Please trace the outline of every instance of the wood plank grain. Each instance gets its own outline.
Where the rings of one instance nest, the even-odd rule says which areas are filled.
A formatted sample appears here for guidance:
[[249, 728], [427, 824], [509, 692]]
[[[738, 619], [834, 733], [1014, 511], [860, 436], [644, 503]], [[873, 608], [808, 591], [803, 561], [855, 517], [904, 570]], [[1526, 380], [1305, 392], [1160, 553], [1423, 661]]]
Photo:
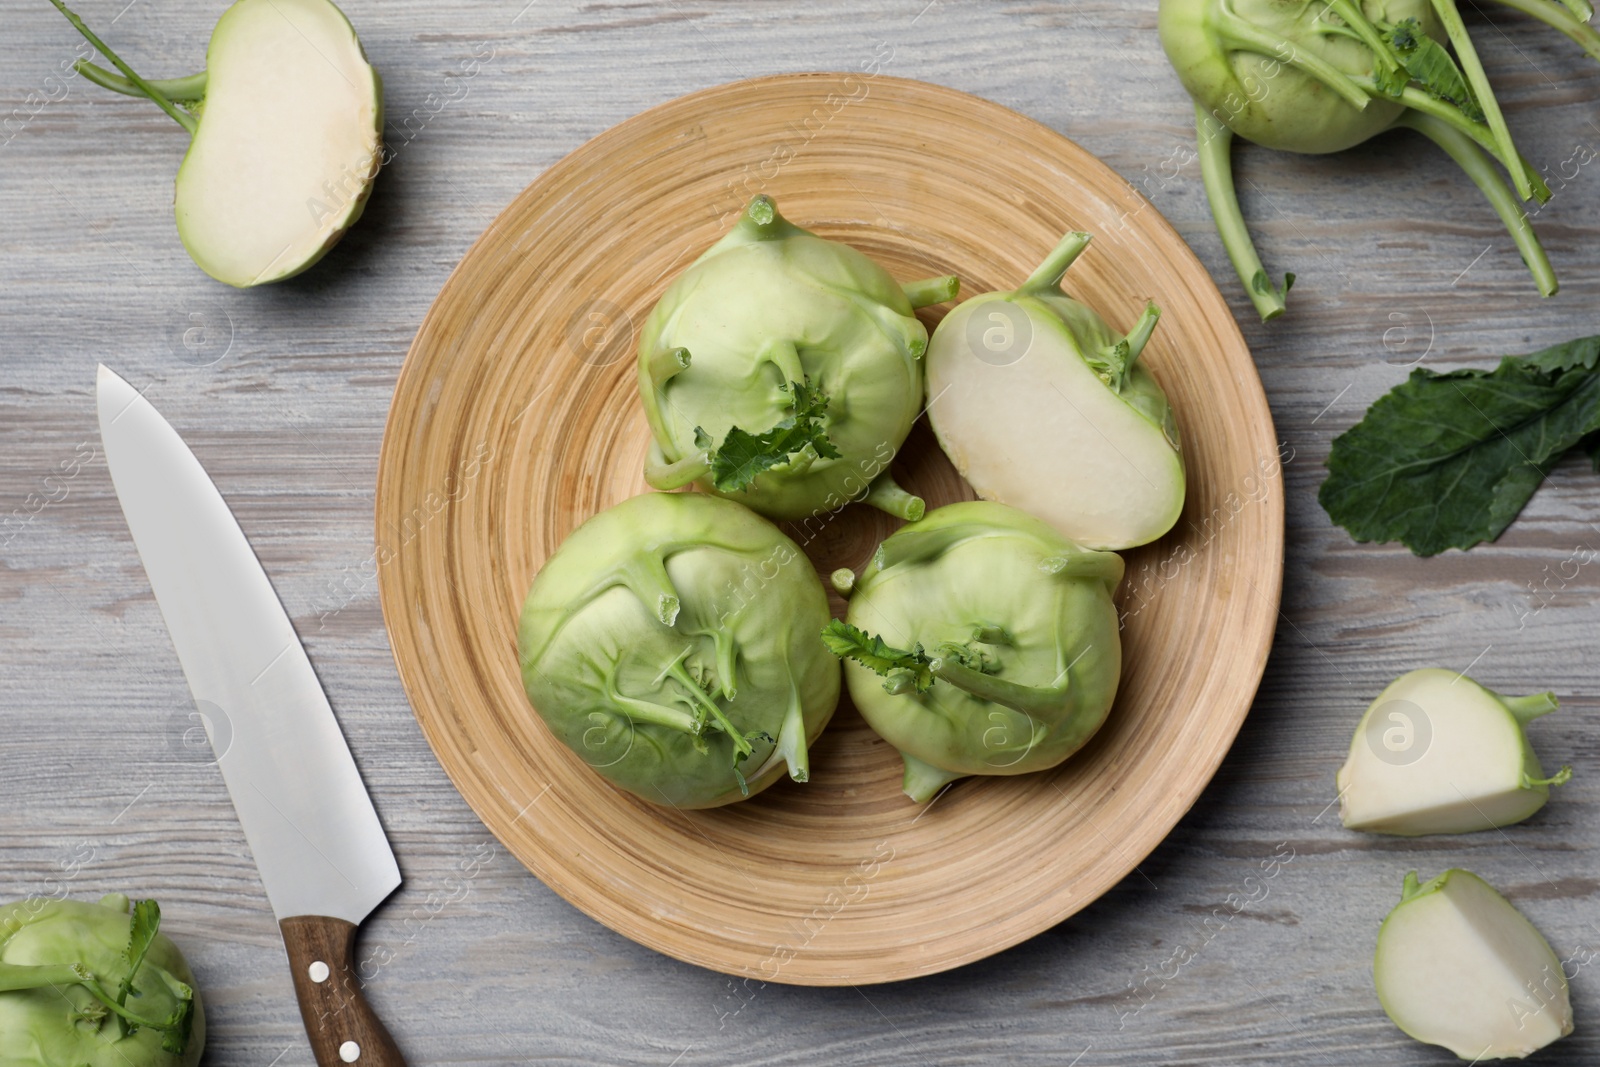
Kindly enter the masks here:
[[[1289, 316], [1257, 324], [1215, 237], [1194, 165], [1173, 168], [1193, 142], [1188, 103], [1154, 39], [1154, 5], [1102, 0], [823, 0], [798, 6], [748, 0], [348, 1], [344, 5], [385, 80], [394, 157], [362, 222], [316, 270], [270, 291], [233, 293], [205, 280], [175, 241], [169, 200], [183, 133], [152, 107], [50, 77], [76, 53], [73, 32], [47, 4], [12, 6], [1, 46], [0, 269], [0, 515], [30, 515], [0, 535], [0, 896], [125, 891], [157, 896], [207, 995], [211, 1064], [311, 1065], [272, 917], [219, 777], [184, 742], [187, 693], [99, 458], [86, 461], [62, 496], [43, 480], [97, 439], [90, 386], [99, 359], [137, 381], [201, 452], [265, 561], [321, 673], [399, 856], [406, 884], [364, 927], [359, 967], [373, 1002], [415, 1064], [864, 1064], [1444, 1064], [1389, 1025], [1372, 996], [1368, 959], [1376, 929], [1407, 869], [1468, 865], [1508, 891], [1564, 956], [1592, 959], [1600, 843], [1593, 565], [1553, 592], [1531, 593], [1579, 546], [1600, 547], [1600, 493], [1582, 465], [1564, 464], [1499, 544], [1423, 562], [1393, 546], [1351, 544], [1314, 502], [1330, 440], [1421, 357], [1425, 366], [1459, 366], [1597, 331], [1600, 166], [1585, 166], [1535, 219], [1564, 289], [1543, 302], [1475, 189], [1413, 135], [1395, 134], [1329, 160], [1240, 150], [1245, 205], [1270, 268], [1300, 273]], [[746, 986], [642, 950], [578, 914], [503, 853], [447, 783], [410, 714], [362, 566], [373, 550], [371, 491], [385, 411], [406, 348], [431, 299], [471, 241], [529, 180], [588, 138], [655, 103], [740, 77], [794, 70], [853, 68], [888, 48], [887, 72], [976, 92], [1075, 138], [1151, 198], [1208, 265], [1252, 345], [1283, 439], [1296, 450], [1281, 482], [1289, 517], [1288, 569], [1275, 652], [1252, 714], [1222, 771], [1175, 833], [1121, 885], [1074, 919], [995, 958], [946, 975], [863, 991]], [[1501, 690], [1556, 689], [1567, 705], [1533, 729], [1541, 753], [1580, 771], [1543, 812], [1513, 833], [1402, 844], [1344, 833], [1325, 807], [1356, 716], [1392, 675], [1424, 663], [1466, 668]], [[1562, 38], [1492, 4], [1486, 19], [1468, 9], [1521, 148], [1552, 173], [1581, 145], [1600, 147], [1600, 69]], [[218, 3], [81, 0], [75, 7], [145, 74], [170, 76], [198, 66]], [[1599, 1054], [1600, 983], [1587, 963], [1572, 982], [1579, 1029], [1539, 1062], [1587, 1065]], [[1282, 844], [1296, 850], [1257, 903], [1220, 926], [1204, 919]], [[494, 56], [464, 82], [462, 60], [491, 48]]]

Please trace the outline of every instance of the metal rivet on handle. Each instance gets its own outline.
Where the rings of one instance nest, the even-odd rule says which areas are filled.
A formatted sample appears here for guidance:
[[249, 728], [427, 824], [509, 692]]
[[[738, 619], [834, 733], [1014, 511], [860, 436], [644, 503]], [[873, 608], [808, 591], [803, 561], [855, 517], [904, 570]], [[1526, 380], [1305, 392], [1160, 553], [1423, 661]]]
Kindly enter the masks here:
[[324, 962], [319, 960], [309, 964], [308, 971], [309, 976], [314, 983], [320, 984], [326, 981], [330, 975], [330, 967]]
[[360, 1056], [361, 1052], [359, 1045], [353, 1041], [346, 1041], [339, 1047], [339, 1054], [340, 1058], [343, 1062], [350, 1063], [357, 1061]]

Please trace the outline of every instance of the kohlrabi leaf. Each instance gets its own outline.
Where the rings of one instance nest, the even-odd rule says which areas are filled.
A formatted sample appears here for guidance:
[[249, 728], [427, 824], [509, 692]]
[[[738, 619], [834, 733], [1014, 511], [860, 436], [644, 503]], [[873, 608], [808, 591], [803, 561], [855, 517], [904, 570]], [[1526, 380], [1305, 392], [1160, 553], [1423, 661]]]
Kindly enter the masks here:
[[931, 660], [919, 645], [908, 651], [891, 646], [881, 639], [843, 621], [835, 619], [830, 621], [822, 631], [823, 642], [829, 650], [842, 659], [851, 659], [885, 678], [884, 688], [897, 694], [912, 689], [919, 693], [928, 691], [936, 680], [931, 669]]
[[[1551, 347], [1526, 357], [1506, 357], [1494, 371], [1462, 370], [1440, 374], [1420, 368], [1370, 407], [1362, 421], [1334, 441], [1319, 499], [1331, 519], [1359, 541], [1400, 541], [1422, 557], [1495, 539], [1510, 524], [1561, 456], [1600, 429], [1600, 336]], [[1597, 456], [1591, 438], [1588, 448], [1591, 458]]]
[[1466, 78], [1446, 48], [1423, 31], [1415, 19], [1407, 18], [1388, 30], [1384, 38], [1404, 66], [1406, 73], [1426, 92], [1435, 98], [1454, 105], [1471, 121], [1481, 123], [1485, 121], [1484, 111], [1476, 99]]
[[[821, 458], [840, 458], [840, 454], [826, 435], [823, 420], [829, 401], [826, 395], [806, 382], [793, 382], [785, 387], [793, 396], [793, 413], [764, 433], [754, 434], [736, 426], [729, 429], [721, 444], [711, 454], [711, 475], [715, 486], [721, 493], [746, 490], [760, 473], [786, 463], [809, 446]], [[704, 432], [696, 427], [697, 443], [705, 438]]]

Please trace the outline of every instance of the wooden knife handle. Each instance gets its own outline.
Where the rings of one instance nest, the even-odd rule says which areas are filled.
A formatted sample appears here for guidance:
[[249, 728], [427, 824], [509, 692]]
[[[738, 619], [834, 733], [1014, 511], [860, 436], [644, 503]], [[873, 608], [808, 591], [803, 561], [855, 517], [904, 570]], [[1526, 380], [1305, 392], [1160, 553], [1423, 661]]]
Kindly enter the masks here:
[[385, 1027], [365, 1000], [352, 960], [356, 926], [341, 919], [318, 916], [296, 916], [279, 922], [302, 1016], [318, 1067], [406, 1067], [404, 1058]]

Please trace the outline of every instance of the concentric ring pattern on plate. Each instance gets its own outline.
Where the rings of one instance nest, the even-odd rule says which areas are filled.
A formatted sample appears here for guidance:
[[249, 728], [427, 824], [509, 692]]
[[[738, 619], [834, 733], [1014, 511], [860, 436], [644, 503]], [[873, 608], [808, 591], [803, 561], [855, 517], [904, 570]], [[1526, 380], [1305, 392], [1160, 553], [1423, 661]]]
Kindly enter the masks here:
[[[880, 76], [820, 74], [770, 77], [713, 88], [657, 107], [598, 136], [540, 176], [487, 228], [446, 283], [414, 341], [397, 386], [380, 460], [376, 515], [382, 604], [399, 671], [425, 734], [455, 785], [494, 834], [544, 882], [601, 923], [665, 954], [732, 974], [800, 984], [862, 984], [924, 975], [987, 956], [1061, 921], [1113, 886], [1169, 832], [1211, 777], [1248, 711], [1272, 640], [1282, 576], [1283, 498], [1277, 444], [1260, 382], [1232, 316], [1202, 266], [1158, 212], [1109, 169], [1059, 134], [997, 105], [942, 87]], [[1172, 398], [1182, 427], [1191, 494], [1177, 530], [1127, 558], [1124, 683], [1110, 721], [1088, 748], [1053, 773], [958, 782], [925, 810], [899, 794], [900, 761], [845, 702], [814, 751], [810, 784], [780, 783], [752, 801], [700, 813], [657, 808], [614, 789], [550, 736], [523, 697], [515, 654], [516, 615], [533, 574], [570, 531], [595, 512], [640, 491], [648, 433], [634, 389], [634, 331], [671, 278], [719, 237], [753, 193], [770, 192], [791, 220], [862, 249], [903, 280], [952, 271], [967, 295], [1017, 285], [1068, 228], [1092, 231], [1096, 242], [1069, 274], [1069, 291], [1126, 328], [1149, 296], [1165, 313], [1145, 360]], [[864, 564], [891, 521], [856, 505], [828, 522], [795, 532], [821, 571]], [[896, 465], [900, 479], [935, 505], [972, 496], [920, 426]]]

